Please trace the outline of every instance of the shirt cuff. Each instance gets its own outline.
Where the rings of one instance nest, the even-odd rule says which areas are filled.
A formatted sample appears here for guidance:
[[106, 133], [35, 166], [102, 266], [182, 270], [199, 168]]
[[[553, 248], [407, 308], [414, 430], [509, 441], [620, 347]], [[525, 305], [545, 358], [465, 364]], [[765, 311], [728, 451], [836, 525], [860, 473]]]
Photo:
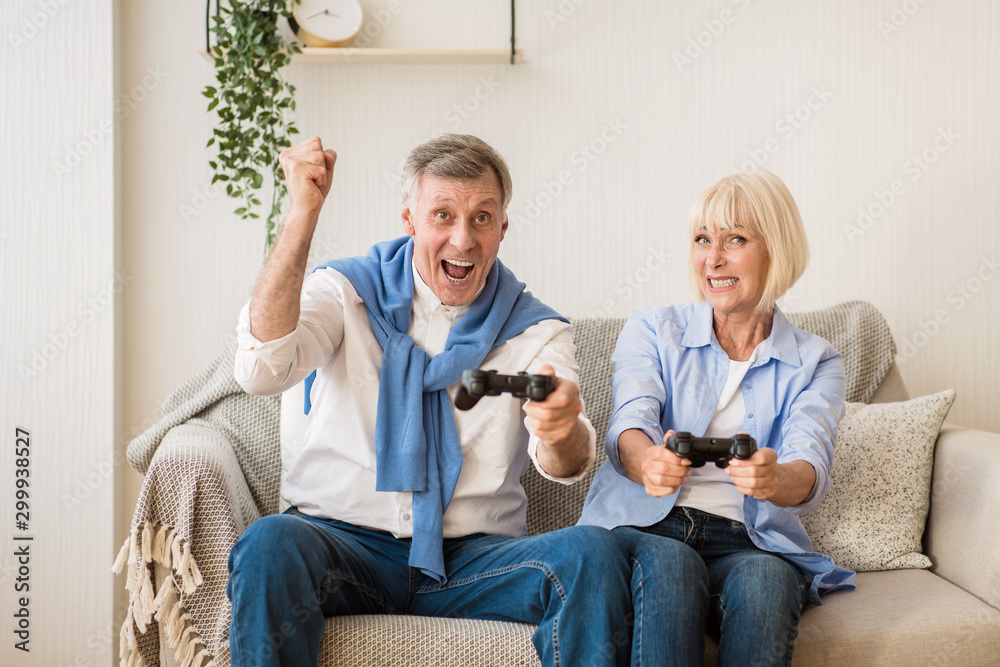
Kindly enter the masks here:
[[259, 340], [250, 331], [249, 302], [241, 311], [239, 323], [236, 330], [237, 336], [237, 348], [235, 370], [237, 381], [249, 381], [260, 362], [267, 367], [273, 377], [286, 373], [294, 358], [297, 340], [297, 329], [279, 338], [265, 342]]
[[[545, 472], [537, 460], [537, 448], [541, 439], [532, 434], [529, 438], [528, 453], [534, 466], [541, 476], [549, 480], [568, 485], [578, 482], [584, 479], [593, 465], [596, 458], [596, 431], [588, 418], [581, 413], [578, 417], [578, 421], [582, 422], [587, 431], [590, 444], [588, 459], [586, 465], [581, 467], [581, 472], [571, 477], [556, 477]], [[525, 425], [528, 429], [528, 420], [526, 416]]]
[[818, 507], [829, 488], [829, 477], [826, 470], [815, 457], [804, 455], [798, 453], [786, 459], [779, 459], [777, 463], [782, 464], [798, 461], [803, 461], [810, 464], [814, 469], [816, 476], [816, 480], [808, 497], [800, 504], [784, 508], [793, 514], [800, 515], [810, 512]]
[[613, 423], [609, 430], [606, 446], [607, 457], [613, 468], [621, 475], [628, 478], [621, 463], [618, 445], [618, 440], [625, 431], [634, 429], [642, 431], [650, 440], [654, 446], [663, 446], [663, 433], [659, 428], [638, 420], [629, 421], [617, 419], [617, 423]]

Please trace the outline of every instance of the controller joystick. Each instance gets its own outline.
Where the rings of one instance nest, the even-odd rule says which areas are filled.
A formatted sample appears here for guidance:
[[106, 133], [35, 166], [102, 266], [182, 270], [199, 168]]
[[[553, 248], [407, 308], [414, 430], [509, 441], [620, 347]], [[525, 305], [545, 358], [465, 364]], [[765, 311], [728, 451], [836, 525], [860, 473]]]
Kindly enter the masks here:
[[743, 460], [749, 459], [757, 449], [756, 442], [749, 434], [739, 433], [732, 438], [696, 437], [689, 432], [676, 432], [667, 439], [666, 446], [679, 457], [690, 459], [692, 468], [704, 466], [706, 462], [712, 461], [720, 468], [725, 468], [732, 458]]
[[461, 383], [454, 404], [459, 410], [470, 410], [484, 396], [496, 396], [502, 393], [509, 393], [518, 398], [524, 398], [536, 401], [544, 401], [555, 388], [555, 377], [545, 375], [532, 375], [522, 372], [515, 375], [506, 375], [490, 370], [472, 369], [463, 371]]

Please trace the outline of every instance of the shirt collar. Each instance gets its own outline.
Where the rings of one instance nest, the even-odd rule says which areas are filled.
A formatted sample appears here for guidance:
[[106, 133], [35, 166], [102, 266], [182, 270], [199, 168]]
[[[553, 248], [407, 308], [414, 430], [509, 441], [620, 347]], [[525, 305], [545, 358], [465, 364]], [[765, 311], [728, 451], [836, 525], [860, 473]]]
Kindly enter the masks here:
[[709, 302], [705, 301], [697, 306], [695, 312], [685, 328], [680, 344], [685, 347], [702, 347], [714, 344], [718, 346], [713, 329], [713, 310]]
[[[775, 305], [771, 332], [765, 342], [764, 348], [755, 366], [763, 364], [773, 358], [794, 366], [802, 366], [794, 329], [779, 308]], [[713, 330], [713, 310], [710, 304], [706, 301], [696, 307], [695, 313], [686, 327], [680, 343], [685, 347], [697, 347], [710, 346], [721, 349]]]
[[772, 331], [762, 356], [765, 360], [773, 357], [778, 360], [797, 367], [802, 364], [794, 328], [788, 321], [780, 309], [775, 304], [772, 325]]

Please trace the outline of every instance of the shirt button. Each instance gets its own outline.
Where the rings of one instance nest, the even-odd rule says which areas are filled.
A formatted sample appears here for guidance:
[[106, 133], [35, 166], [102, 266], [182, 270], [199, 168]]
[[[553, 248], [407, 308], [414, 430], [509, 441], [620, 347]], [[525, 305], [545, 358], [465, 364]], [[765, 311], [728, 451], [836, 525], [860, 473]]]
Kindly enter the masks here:
[[751, 413], [746, 416], [749, 418], [753, 418], [753, 414]]
[[404, 513], [402, 517], [404, 521], [408, 521], [411, 519], [411, 515], [408, 513]]
[[751, 387], [751, 385], [746, 383], [745, 388], [750, 389]]

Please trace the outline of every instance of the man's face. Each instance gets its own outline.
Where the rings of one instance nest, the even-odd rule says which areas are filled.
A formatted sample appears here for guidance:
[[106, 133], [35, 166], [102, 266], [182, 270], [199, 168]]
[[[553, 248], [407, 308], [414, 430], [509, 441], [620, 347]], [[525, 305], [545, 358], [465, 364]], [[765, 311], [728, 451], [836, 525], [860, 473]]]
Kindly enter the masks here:
[[457, 306], [470, 304], [484, 284], [496, 258], [507, 227], [507, 222], [502, 206], [501, 186], [497, 175], [491, 169], [478, 179], [469, 181], [443, 179], [425, 174], [421, 177], [416, 195], [406, 202], [402, 214], [405, 232], [414, 238], [413, 260], [419, 275], [444, 305]]

